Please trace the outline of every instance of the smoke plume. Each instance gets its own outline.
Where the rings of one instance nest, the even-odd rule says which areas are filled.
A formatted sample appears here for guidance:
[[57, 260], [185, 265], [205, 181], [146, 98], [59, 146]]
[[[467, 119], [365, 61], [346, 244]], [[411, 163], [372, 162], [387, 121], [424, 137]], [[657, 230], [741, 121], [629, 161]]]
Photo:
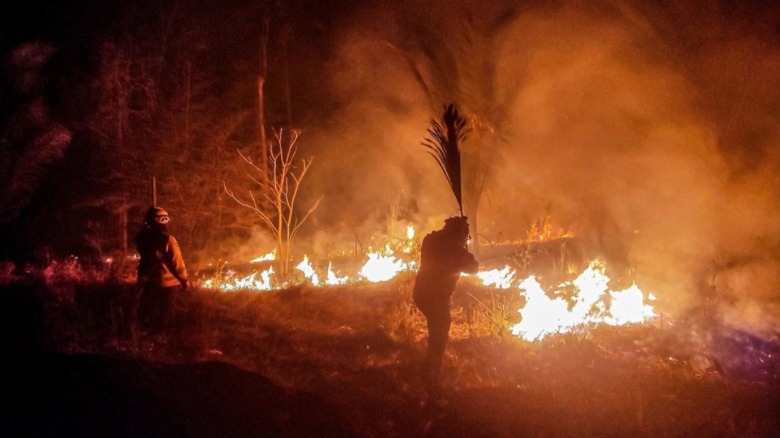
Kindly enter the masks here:
[[[323, 70], [335, 113], [304, 139], [315, 161], [308, 187], [314, 197], [325, 194], [325, 200], [316, 215], [314, 229], [349, 230], [348, 242], [362, 242], [398, 218], [418, 226], [422, 233], [441, 226], [441, 221], [458, 210], [435, 163], [420, 146], [429, 123], [449, 100], [463, 106], [477, 132], [464, 145], [464, 166], [472, 166], [463, 183], [481, 236], [493, 240], [522, 237], [534, 219], [549, 213], [554, 224], [575, 232], [591, 257], [602, 257], [659, 297], [661, 307], [673, 312], [715, 300], [737, 307], [753, 300], [777, 304], [780, 289], [779, 142], [780, 63], [778, 7], [768, 11], [750, 3], [737, 7], [719, 3], [707, 8], [686, 3], [622, 2], [511, 2], [425, 1], [374, 5], [356, 9], [334, 36], [335, 48]], [[328, 238], [308, 236], [320, 248]]]

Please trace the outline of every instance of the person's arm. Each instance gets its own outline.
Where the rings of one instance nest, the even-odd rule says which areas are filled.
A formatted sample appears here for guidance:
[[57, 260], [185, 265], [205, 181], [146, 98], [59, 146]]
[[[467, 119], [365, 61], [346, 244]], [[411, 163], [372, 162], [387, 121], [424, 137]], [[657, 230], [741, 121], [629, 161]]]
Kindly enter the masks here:
[[188, 276], [182, 254], [178, 243], [174, 237], [170, 235], [167, 249], [166, 260], [166, 264], [171, 273], [172, 273], [185, 289], [188, 285]]
[[450, 272], [457, 273], [473, 274], [478, 273], [479, 265], [473, 254], [468, 251], [466, 247], [457, 245], [458, 246], [449, 246], [448, 251], [447, 258]]
[[461, 272], [469, 274], [476, 274], [479, 269], [479, 263], [475, 258], [473, 254], [464, 249], [464, 252], [461, 256]]

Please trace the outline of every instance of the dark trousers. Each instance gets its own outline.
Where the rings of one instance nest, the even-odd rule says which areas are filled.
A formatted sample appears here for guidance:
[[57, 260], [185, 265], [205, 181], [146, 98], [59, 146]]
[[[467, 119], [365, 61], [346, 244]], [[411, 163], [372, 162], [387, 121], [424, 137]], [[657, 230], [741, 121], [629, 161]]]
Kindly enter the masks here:
[[431, 378], [437, 378], [441, 369], [445, 349], [448, 342], [451, 323], [450, 306], [449, 299], [448, 301], [425, 303], [416, 303], [418, 307], [426, 318], [427, 322], [428, 337], [428, 341], [425, 367]]
[[174, 302], [179, 286], [164, 287], [151, 284], [146, 284], [142, 289], [139, 299], [138, 308], [138, 318], [141, 329], [152, 334], [160, 333], [164, 329], [171, 326], [173, 318]]

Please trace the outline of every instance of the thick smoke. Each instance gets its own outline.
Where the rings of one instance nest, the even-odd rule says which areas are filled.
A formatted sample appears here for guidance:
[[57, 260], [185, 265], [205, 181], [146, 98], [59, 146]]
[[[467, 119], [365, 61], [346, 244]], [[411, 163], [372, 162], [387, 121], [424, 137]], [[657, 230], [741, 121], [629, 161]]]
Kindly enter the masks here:
[[[420, 145], [429, 122], [447, 101], [454, 100], [476, 117], [471, 139], [464, 146], [465, 166], [472, 166], [463, 184], [475, 186], [485, 177], [478, 210], [479, 233], [489, 239], [522, 237], [534, 219], [549, 213], [554, 224], [576, 232], [591, 257], [603, 257], [659, 297], [661, 307], [672, 312], [715, 301], [756, 311], [753, 302], [777, 303], [780, 290], [780, 258], [778, 122], [780, 115], [780, 58], [777, 11], [709, 9], [614, 2], [528, 6], [528, 2], [494, 2], [491, 9], [479, 1], [394, 3], [355, 11], [350, 25], [339, 30], [335, 52], [324, 69], [338, 110], [331, 124], [312, 131], [306, 141], [315, 162], [308, 188], [327, 197], [315, 218], [317, 229], [346, 230], [346, 241], [365, 242], [373, 231], [385, 231], [395, 217], [416, 224], [423, 233], [440, 226], [442, 219], [458, 211], [440, 170]], [[331, 232], [311, 239], [320, 250], [337, 236]]]

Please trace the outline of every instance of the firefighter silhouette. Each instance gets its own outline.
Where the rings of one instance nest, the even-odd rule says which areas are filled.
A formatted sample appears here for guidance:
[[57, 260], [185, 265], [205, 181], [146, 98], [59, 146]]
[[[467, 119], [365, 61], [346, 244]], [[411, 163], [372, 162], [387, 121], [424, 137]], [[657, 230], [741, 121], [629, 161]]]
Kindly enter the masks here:
[[170, 217], [165, 209], [158, 207], [150, 207], [146, 213], [142, 229], [136, 236], [135, 240], [140, 259], [138, 267], [138, 284], [140, 288], [140, 294], [138, 302], [138, 319], [142, 330], [151, 334], [157, 334], [172, 323], [175, 299], [179, 291], [187, 288], [189, 284], [187, 272], [180, 248], [176, 239], [168, 233], [167, 225], [170, 221]]
[[448, 340], [451, 323], [450, 309], [451, 305], [451, 298], [461, 273], [477, 274], [479, 265], [474, 256], [468, 250], [469, 227], [466, 216], [460, 216], [446, 219], [444, 227], [425, 236], [422, 243], [421, 254], [421, 262], [413, 289], [413, 299], [415, 304], [427, 319], [428, 341], [424, 369], [427, 378], [432, 382], [438, 381], [444, 353]]

